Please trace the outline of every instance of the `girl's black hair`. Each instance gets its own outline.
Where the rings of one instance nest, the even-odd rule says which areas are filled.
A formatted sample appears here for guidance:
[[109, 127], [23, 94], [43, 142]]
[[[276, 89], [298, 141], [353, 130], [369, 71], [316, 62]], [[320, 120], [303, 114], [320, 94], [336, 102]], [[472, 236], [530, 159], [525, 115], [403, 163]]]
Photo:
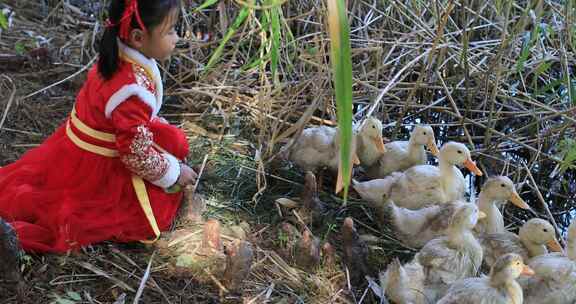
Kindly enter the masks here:
[[[115, 74], [118, 69], [119, 61], [119, 49], [117, 41], [120, 28], [119, 22], [124, 12], [125, 6], [125, 0], [112, 0], [109, 7], [108, 14], [109, 21], [115, 26], [107, 27], [105, 30], [100, 41], [99, 50], [98, 68], [100, 73], [103, 78], [108, 80]], [[180, 0], [138, 0], [138, 5], [139, 13], [146, 30], [150, 32], [164, 20], [173, 10], [179, 6]], [[132, 16], [132, 28], [140, 28], [137, 21], [136, 16]]]

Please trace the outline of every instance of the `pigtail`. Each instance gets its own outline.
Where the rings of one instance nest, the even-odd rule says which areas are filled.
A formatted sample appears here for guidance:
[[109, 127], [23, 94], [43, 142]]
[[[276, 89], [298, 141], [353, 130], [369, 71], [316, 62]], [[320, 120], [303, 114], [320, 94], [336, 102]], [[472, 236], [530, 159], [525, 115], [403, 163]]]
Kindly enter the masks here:
[[100, 41], [99, 54], [98, 65], [98, 69], [102, 77], [107, 80], [111, 78], [115, 74], [119, 67], [119, 47], [117, 41], [119, 31], [117, 26], [106, 28]]
[[101, 76], [107, 80], [111, 79], [117, 71], [119, 67], [119, 47], [117, 41], [120, 29], [118, 22], [121, 18], [125, 7], [125, 0], [112, 0], [110, 3], [108, 13], [108, 18], [105, 23], [105, 30], [100, 40], [99, 49], [98, 69]]

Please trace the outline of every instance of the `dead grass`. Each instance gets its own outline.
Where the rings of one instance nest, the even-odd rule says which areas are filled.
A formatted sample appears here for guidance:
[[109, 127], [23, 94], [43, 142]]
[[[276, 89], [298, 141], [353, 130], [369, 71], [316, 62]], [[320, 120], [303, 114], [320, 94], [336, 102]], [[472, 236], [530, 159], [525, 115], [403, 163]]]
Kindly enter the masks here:
[[[440, 142], [455, 140], [468, 144], [483, 171], [491, 175], [505, 173], [522, 186], [521, 194], [543, 219], [553, 217], [562, 232], [571, 220], [575, 202], [576, 180], [573, 169], [560, 173], [563, 155], [559, 142], [575, 136], [576, 84], [574, 80], [576, 31], [574, 7], [567, 1], [526, 1], [494, 2], [445, 0], [441, 1], [349, 1], [353, 63], [355, 117], [356, 121], [371, 113], [386, 123], [385, 136], [392, 139], [406, 138], [410, 125], [423, 122], [432, 125]], [[276, 81], [270, 73], [271, 32], [260, 10], [253, 10], [225, 47], [218, 64], [208, 71], [204, 67], [239, 11], [239, 1], [224, 1], [198, 13], [192, 10], [200, 1], [184, 1], [182, 31], [184, 38], [170, 62], [163, 65], [168, 97], [162, 114], [173, 123], [183, 126], [190, 138], [192, 164], [198, 164], [208, 154], [208, 169], [199, 190], [208, 199], [207, 217], [216, 218], [225, 224], [251, 223], [251, 238], [257, 249], [257, 259], [243, 295], [220, 295], [217, 285], [171, 274], [161, 256], [154, 259], [141, 303], [368, 303], [375, 300], [365, 289], [352, 296], [342, 271], [308, 273], [297, 269], [274, 251], [278, 246], [276, 229], [281, 220], [273, 201], [280, 197], [297, 197], [302, 189], [302, 173], [276, 158], [281, 143], [309, 124], [333, 124], [335, 119], [323, 1], [287, 1], [282, 6], [282, 33]], [[64, 120], [84, 79], [83, 71], [96, 58], [95, 43], [102, 15], [100, 1], [59, 1], [6, 1], [16, 13], [12, 27], [0, 35], [0, 61], [11, 55], [17, 62], [0, 65], [0, 166], [16, 161], [23, 152], [39, 144]], [[60, 297], [79, 303], [120, 303], [133, 300], [154, 250], [136, 245], [106, 244], [91, 247], [74, 256], [28, 256], [24, 268], [25, 277], [35, 285], [29, 303], [48, 303]], [[374, 269], [383, 269], [392, 256], [410, 257], [412, 253], [385, 231], [377, 230], [371, 211], [355, 200], [342, 209], [340, 199], [325, 191], [320, 195], [335, 213], [315, 234], [339, 247], [339, 228], [344, 216], [354, 216], [363, 234], [376, 236], [377, 241], [371, 244]], [[513, 226], [534, 215], [528, 212], [504, 209], [507, 223]], [[204, 42], [196, 38], [196, 30], [210, 34], [213, 38]], [[15, 302], [13, 293], [2, 293], [5, 302]], [[484, 181], [470, 178], [472, 191]]]

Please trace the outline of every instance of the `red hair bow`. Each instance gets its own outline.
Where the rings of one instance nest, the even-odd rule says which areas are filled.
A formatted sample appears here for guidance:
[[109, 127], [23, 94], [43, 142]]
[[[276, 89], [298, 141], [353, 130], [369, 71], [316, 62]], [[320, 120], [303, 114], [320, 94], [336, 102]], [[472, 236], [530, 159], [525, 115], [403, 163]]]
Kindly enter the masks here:
[[146, 28], [140, 16], [138, 8], [138, 0], [125, 0], [125, 8], [122, 16], [118, 23], [115, 24], [110, 22], [110, 20], [106, 20], [106, 27], [112, 27], [120, 24], [119, 35], [120, 40], [128, 41], [131, 29], [131, 24], [132, 18], [135, 14], [139, 27], [146, 33]]

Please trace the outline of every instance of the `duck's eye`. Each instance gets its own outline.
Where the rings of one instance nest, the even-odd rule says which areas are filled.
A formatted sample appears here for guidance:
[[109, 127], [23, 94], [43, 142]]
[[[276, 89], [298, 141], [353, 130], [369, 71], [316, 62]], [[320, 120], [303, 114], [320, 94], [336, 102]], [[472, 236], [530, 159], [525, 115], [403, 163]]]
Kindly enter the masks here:
[[423, 135], [426, 136], [428, 134], [425, 132], [423, 132]]
[[548, 231], [549, 230], [545, 228], [544, 227], [543, 232], [547, 233]]
[[377, 127], [373, 125], [372, 124], [372, 128], [375, 129]]
[[499, 185], [503, 188], [505, 187], [505, 184], [503, 184]]
[[462, 154], [463, 153], [462, 150], [457, 150], [458, 155], [459, 154]]

